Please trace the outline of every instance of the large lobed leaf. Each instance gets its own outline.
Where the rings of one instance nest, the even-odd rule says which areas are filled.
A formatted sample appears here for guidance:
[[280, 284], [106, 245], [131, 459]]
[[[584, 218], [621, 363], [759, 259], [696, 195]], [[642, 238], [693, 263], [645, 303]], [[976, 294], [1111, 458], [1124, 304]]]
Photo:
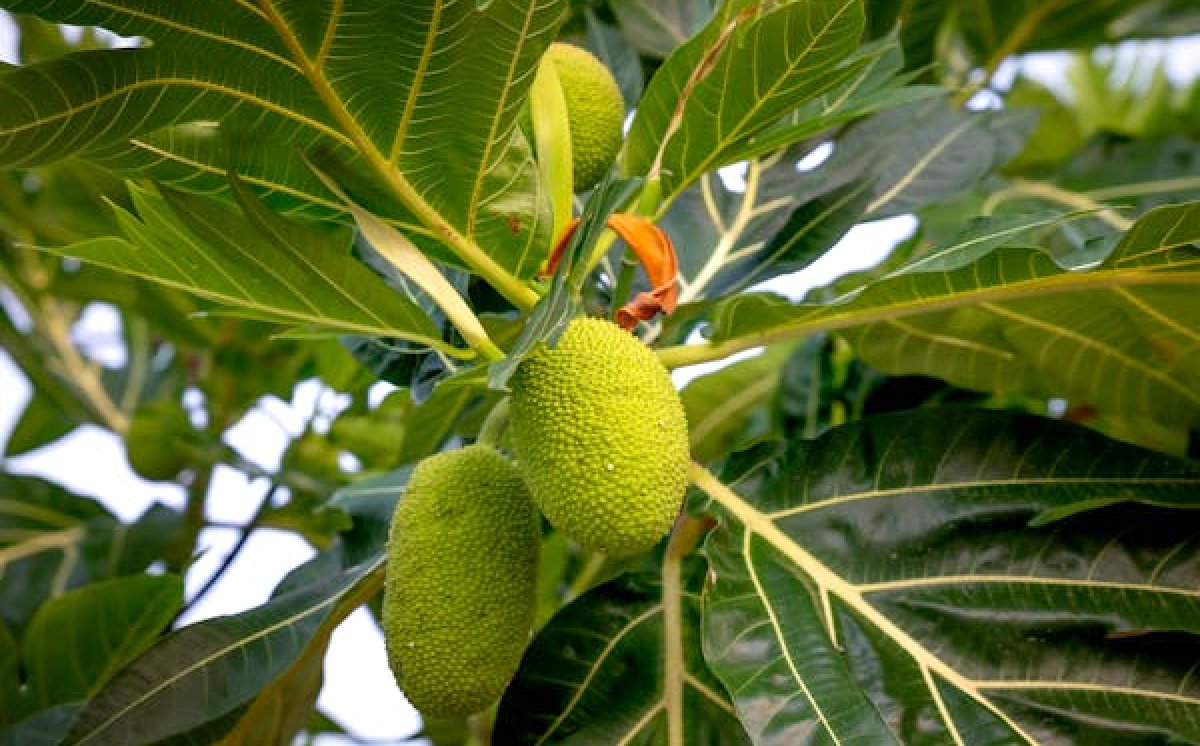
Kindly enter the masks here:
[[153, 42], [139, 49], [83, 51], [11, 70], [0, 76], [0, 165], [37, 165], [78, 153], [118, 169], [199, 191], [224, 190], [229, 170], [270, 196], [273, 206], [321, 215], [340, 212], [339, 203], [312, 174], [300, 155], [319, 154], [372, 174], [387, 191], [390, 217], [409, 227], [429, 245], [482, 246], [500, 266], [523, 276], [533, 274], [549, 242], [546, 208], [528, 146], [514, 124], [541, 52], [552, 40], [563, 15], [563, 2], [451, 0], [439, 3], [312, 2], [291, 0], [233, 3], [168, 4], [139, 0], [115, 4], [76, 1], [10, 0], [3, 7], [56, 21], [99, 26]]
[[627, 173], [662, 175], [663, 193], [672, 197], [703, 173], [739, 159], [747, 141], [805, 103], [853, 81], [867, 63], [867, 59], [853, 59], [865, 22], [861, 0], [817, 0], [768, 4], [732, 0], [723, 4], [706, 27], [673, 52], [647, 87], [629, 133], [622, 164]]
[[164, 189], [161, 195], [134, 186], [131, 190], [138, 217], [118, 208], [118, 223], [125, 236], [93, 239], [47, 250], [196, 294], [219, 304], [224, 312], [321, 331], [396, 337], [458, 355], [464, 352], [443, 343], [436, 327], [415, 302], [398, 293], [366, 267], [350, 258], [350, 231], [343, 229], [333, 231], [284, 219], [266, 210], [245, 187], [235, 183], [233, 189], [240, 209], [235, 210], [218, 200]]
[[665, 561], [662, 573], [629, 573], [592, 590], [555, 615], [528, 649], [519, 673], [506, 692], [497, 717], [495, 743], [532, 745], [567, 744], [613, 745], [678, 743], [693, 746], [736, 746], [749, 743], [723, 687], [708, 670], [702, 658], [699, 629], [704, 563], [695, 558], [685, 563]]
[[[797, 172], [797, 161], [813, 154], [805, 148], [782, 149], [747, 161], [744, 190], [729, 189], [716, 174], [705, 174], [696, 186], [682, 193], [666, 214], [662, 225], [675, 239], [680, 252], [682, 301], [715, 297], [807, 266], [830, 250], [855, 224], [902, 214], [955, 196], [991, 175], [1016, 152], [1033, 120], [1026, 114], [1001, 111], [972, 112], [953, 107], [942, 95], [933, 100], [912, 102], [875, 114], [852, 126], [838, 139], [832, 155], [817, 167]], [[880, 61], [879, 80], [862, 86], [868, 95], [895, 93], [887, 84], [901, 63], [890, 56]], [[843, 105], [855, 108], [852, 94]]]
[[728, 488], [698, 466], [693, 477], [711, 497], [720, 525], [705, 545], [712, 578], [705, 599], [704, 640], [706, 660], [730, 692], [754, 743], [1056, 744], [1183, 743], [1200, 739], [1200, 682], [1193, 676], [1200, 649], [1200, 507], [1195, 497], [1200, 471], [1183, 461], [1118, 444], [1074, 426], [1034, 418], [959, 410], [889, 415], [836, 429], [816, 442], [792, 441], [784, 454], [733, 475]]
[[[868, 363], [890, 374], [923, 373], [978, 390], [1061, 397], [1082, 411], [1185, 428], [1200, 425], [1200, 306], [1194, 302], [1194, 287], [1200, 279], [1200, 202], [1153, 209], [1137, 222], [1102, 264], [1087, 270], [1064, 270], [1043, 252], [1009, 240], [1014, 236], [1027, 236], [1030, 228], [1051, 222], [1037, 216], [984, 224], [958, 243], [927, 252], [874, 283], [831, 304], [793, 304], [775, 296], [755, 295], [734, 298], [719, 306], [714, 333], [715, 348], [733, 350], [822, 330], [841, 329]], [[662, 357], [670, 363], [678, 351], [667, 350]]]

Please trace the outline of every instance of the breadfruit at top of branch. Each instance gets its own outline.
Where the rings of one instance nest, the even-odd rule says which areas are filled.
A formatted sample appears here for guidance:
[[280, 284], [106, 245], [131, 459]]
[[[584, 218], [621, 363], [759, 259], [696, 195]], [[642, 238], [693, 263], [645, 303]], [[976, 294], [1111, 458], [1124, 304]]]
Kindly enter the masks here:
[[491, 446], [477, 445], [434, 455], [418, 463], [394, 515], [389, 536], [387, 573], [382, 610], [382, 622], [389, 663], [405, 696], [424, 714], [445, 717], [476, 713], [497, 700], [514, 674], [528, 642], [535, 612], [535, 581], [540, 532], [538, 515], [524, 482], [512, 464]]
[[623, 141], [623, 123], [625, 115], [625, 105], [617, 84], [607, 67], [588, 51], [574, 45], [556, 42], [546, 51], [543, 63], [553, 64], [558, 75], [568, 113], [572, 155], [574, 191], [580, 192], [590, 189], [603, 177], [615, 159]]
[[607, 320], [581, 319], [571, 322], [554, 349], [540, 348], [521, 362], [512, 379], [511, 435], [514, 452], [535, 500], [552, 525], [583, 546], [615, 556], [635, 554], [653, 547], [669, 530], [682, 505], [690, 457], [685, 412], [667, 371], [643, 342]]

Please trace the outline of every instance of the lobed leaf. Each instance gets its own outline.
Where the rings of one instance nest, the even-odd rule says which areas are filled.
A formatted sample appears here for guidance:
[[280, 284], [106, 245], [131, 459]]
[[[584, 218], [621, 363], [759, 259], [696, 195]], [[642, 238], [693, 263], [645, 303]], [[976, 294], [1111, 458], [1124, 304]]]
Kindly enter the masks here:
[[723, 4], [706, 27], [673, 52], [648, 85], [630, 129], [623, 156], [625, 173], [662, 177], [664, 196], [672, 197], [705, 172], [737, 160], [736, 148], [798, 107], [853, 80], [865, 62], [848, 62], [856, 50], [865, 23], [861, 0], [818, 0], [764, 4], [736, 0]]
[[1061, 422], [966, 410], [891, 414], [835, 429], [816, 442], [792, 441], [783, 455], [731, 476], [731, 488], [696, 468], [696, 483], [710, 495], [720, 525], [705, 545], [713, 579], [705, 598], [705, 656], [733, 697], [741, 719], [757, 744], [830, 743], [1084, 744], [1189, 741], [1200, 737], [1200, 684], [1189, 674], [1200, 655], [1200, 520], [1195, 493], [1200, 471], [1186, 462], [1123, 445]]
[[234, 186], [240, 210], [211, 199], [163, 189], [161, 196], [134, 186], [132, 194], [140, 219], [118, 208], [118, 219], [125, 237], [97, 238], [47, 251], [135, 275], [215, 301], [233, 313], [255, 319], [344, 332], [403, 338], [456, 354], [463, 352], [442, 342], [439, 332], [421, 309], [349, 255], [350, 234], [345, 230], [330, 231], [293, 222], [268, 212], [244, 187]]
[[550, 240], [548, 212], [528, 146], [514, 124], [540, 55], [556, 34], [565, 3], [524, 0], [489, 2], [315, 4], [299, 0], [167, 6], [146, 0], [118, 4], [9, 0], [3, 7], [73, 24], [99, 25], [153, 42], [139, 49], [82, 51], [10, 70], [0, 76], [0, 161], [10, 166], [47, 163], [75, 153], [188, 190], [223, 191], [226, 172], [240, 173], [279, 207], [327, 217], [339, 204], [308, 172], [302, 155], [328, 153], [379, 180], [392, 201], [387, 216], [449, 242], [452, 256], [482, 246], [500, 267], [525, 277], [536, 269]]
[[698, 633], [703, 562], [693, 561], [655, 573], [629, 573], [592, 590], [554, 616], [533, 642], [500, 705], [494, 737], [497, 743], [538, 745], [566, 743], [615, 744], [687, 743], [691, 746], [732, 746], [749, 743], [719, 682], [709, 673], [701, 657]]
[[[1063, 398], [1086, 411], [1188, 427], [1200, 422], [1199, 318], [1189, 287], [1199, 282], [1200, 251], [1193, 243], [1200, 239], [1200, 202], [1154, 209], [1137, 222], [1103, 264], [1088, 270], [1065, 271], [1040, 250], [1005, 245], [1005, 236], [1026, 233], [1030, 225], [1005, 223], [958, 243], [925, 253], [858, 292], [828, 304], [793, 304], [774, 296], [752, 295], [732, 299], [718, 306], [713, 341], [731, 350], [830, 329], [841, 329], [867, 363], [889, 374], [923, 373], [978, 390]], [[670, 363], [675, 352], [668, 350], [661, 357]]]

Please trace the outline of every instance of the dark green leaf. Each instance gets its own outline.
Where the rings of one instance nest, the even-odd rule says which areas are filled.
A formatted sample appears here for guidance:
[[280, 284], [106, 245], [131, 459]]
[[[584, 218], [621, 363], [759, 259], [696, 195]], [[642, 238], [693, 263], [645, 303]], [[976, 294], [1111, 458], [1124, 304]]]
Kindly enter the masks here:
[[30, 399], [4, 445], [4, 456], [15, 457], [41, 447], [59, 439], [71, 431], [78, 423], [70, 412], [64, 411], [54, 400], [35, 389]]
[[19, 711], [20, 679], [18, 650], [14, 639], [4, 623], [0, 621], [0, 728], [15, 721]]
[[338, 490], [329, 500], [328, 507], [342, 511], [353, 520], [351, 529], [343, 533], [341, 537], [347, 561], [353, 563], [382, 551], [386, 543], [395, 506], [403, 494], [413, 467], [405, 467], [380, 476], [360, 481]]
[[628, 39], [617, 30], [598, 20], [593, 13], [589, 12], [586, 17], [588, 30], [583, 44], [588, 49], [609, 68], [616, 80], [627, 108], [632, 108], [640, 99], [643, 91], [644, 81], [640, 58]]
[[151, 644], [173, 619], [183, 600], [183, 583], [175, 576], [136, 575], [91, 584], [48, 601], [39, 608], [23, 638], [22, 653], [26, 677], [27, 711], [46, 709], [55, 705], [86, 700], [121, 668]]
[[730, 191], [716, 175], [703, 175], [700, 185], [682, 194], [663, 221], [680, 248], [683, 302], [714, 296], [804, 268], [830, 250], [855, 224], [902, 214], [957, 195], [992, 174], [1017, 151], [1033, 119], [1026, 114], [965, 111], [941, 100], [913, 102], [875, 115], [852, 126], [836, 143], [831, 156], [817, 167], [798, 173], [795, 162], [809, 153], [803, 149], [785, 150], [748, 161], [744, 192]]
[[[1200, 321], [1188, 286], [1196, 284], [1200, 252], [1192, 243], [1200, 239], [1200, 202], [1154, 210], [1137, 222], [1103, 264], [1088, 271], [1065, 271], [1039, 250], [1002, 247], [963, 265], [959, 260], [976, 256], [991, 240], [986, 234], [926, 253], [839, 304], [794, 304], [768, 296], [742, 296], [723, 305], [717, 319], [716, 341], [754, 338], [754, 345], [840, 328], [866, 362], [889, 374], [923, 373], [976, 390], [1059, 397], [1102, 414], [1184, 427], [1200, 422], [1200, 370], [1191, 350]], [[998, 237], [1023, 229], [1006, 227], [994, 233]], [[670, 363], [673, 353], [667, 351], [661, 356]]]
[[234, 728], [221, 741], [222, 746], [289, 746], [308, 721], [323, 683], [323, 666], [328, 644], [327, 634], [321, 641], [310, 646], [295, 664], [277, 680], [264, 689], [244, 712]]
[[39, 712], [6, 729], [0, 729], [0, 746], [59, 746], [64, 736], [82, 707], [82, 703], [70, 703]]
[[717, 458], [746, 440], [760, 434], [769, 427], [765, 413], [757, 418], [758, 422], [748, 422], [756, 412], [772, 401], [780, 380], [784, 365], [790, 355], [790, 345], [780, 345], [748, 360], [740, 361], [692, 381], [680, 392], [687, 416], [691, 452], [696, 459], [706, 461]]
[[610, 0], [610, 5], [621, 26], [621, 30], [642, 53], [661, 58], [666, 57], [703, 27], [711, 15], [715, 3], [710, 0]]
[[65, 742], [71, 744], [119, 743], [134, 746], [152, 743], [187, 732], [235, 711], [294, 664], [333, 619], [337, 621], [360, 603], [363, 588], [376, 588], [381, 578], [381, 558], [277, 598], [264, 605], [238, 615], [215, 618], [177, 631], [144, 654], [109, 682], [84, 708]]
[[698, 631], [703, 562], [690, 562], [659, 574], [628, 574], [592, 590], [557, 614], [534, 640], [501, 703], [494, 737], [497, 744], [648, 744], [677, 743], [692, 746], [734, 746], [749, 743], [722, 687], [707, 669], [701, 657]]
[[[819, 742], [1009, 744], [1185, 743], [1200, 738], [1200, 685], [1190, 673], [1200, 656], [1200, 511], [1196, 511], [1200, 471], [1186, 462], [1112, 442], [1079, 427], [1034, 418], [959, 410], [914, 412], [884, 416], [835, 429], [814, 443], [795, 439], [783, 456], [742, 474], [730, 489], [700, 470], [697, 484], [712, 497], [720, 524], [705, 547], [714, 580], [705, 602], [705, 657], [733, 695], [739, 713], [757, 744], [791, 744], [802, 731]], [[1103, 498], [1122, 501], [1041, 525], [1040, 516]]]
[[90, 580], [105, 577], [109, 571], [109, 564], [97, 561], [86, 548], [93, 542], [107, 542], [121, 526], [97, 501], [77, 496], [48, 482], [32, 477], [16, 477], [0, 473], [0, 621], [8, 624], [19, 634], [43, 601]]

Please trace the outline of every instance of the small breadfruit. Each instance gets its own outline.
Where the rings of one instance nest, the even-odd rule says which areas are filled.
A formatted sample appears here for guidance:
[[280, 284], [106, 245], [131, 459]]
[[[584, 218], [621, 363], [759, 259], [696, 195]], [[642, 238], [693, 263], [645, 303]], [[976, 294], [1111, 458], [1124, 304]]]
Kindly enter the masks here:
[[133, 471], [144, 479], [151, 481], [166, 481], [175, 479], [190, 463], [188, 445], [184, 439], [191, 432], [191, 425], [187, 414], [177, 402], [160, 402], [138, 410], [130, 419], [129, 426], [124, 436], [126, 459]]
[[622, 127], [625, 114], [625, 104], [616, 82], [606, 66], [588, 51], [570, 44], [555, 42], [547, 49], [543, 62], [553, 64], [558, 75], [567, 109], [571, 142], [574, 188], [577, 193], [591, 188], [603, 177], [615, 159], [623, 141]]
[[513, 375], [510, 431], [514, 453], [534, 499], [552, 525], [585, 547], [617, 556], [636, 554], [652, 547], [666, 534], [679, 512], [686, 487], [689, 460], [688, 431], [683, 407], [668, 373], [650, 348], [618, 326], [606, 320], [578, 319], [570, 323], [553, 349], [541, 347], [522, 361]]
[[479, 444], [432, 456], [418, 463], [394, 515], [389, 536], [387, 570], [382, 610], [382, 622], [389, 663], [403, 692], [419, 711], [439, 718], [479, 712], [498, 699], [516, 670], [529, 639], [535, 611], [535, 580], [540, 533], [539, 518], [523, 481], [513, 465], [493, 447]]

